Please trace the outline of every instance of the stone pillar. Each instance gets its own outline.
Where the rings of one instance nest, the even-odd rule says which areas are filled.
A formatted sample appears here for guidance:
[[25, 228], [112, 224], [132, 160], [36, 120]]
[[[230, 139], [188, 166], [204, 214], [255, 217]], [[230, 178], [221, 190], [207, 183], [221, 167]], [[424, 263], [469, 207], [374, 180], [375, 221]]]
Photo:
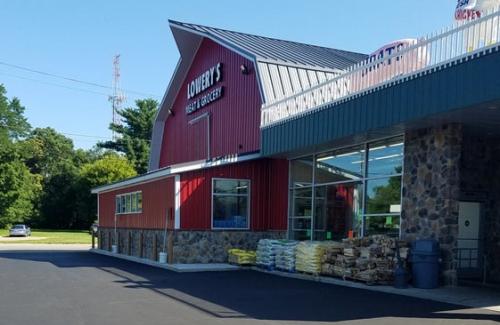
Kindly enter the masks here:
[[455, 257], [455, 251], [457, 243], [459, 202], [460, 194], [460, 168], [462, 137], [462, 125], [452, 124], [433, 128], [410, 131], [405, 135], [405, 150], [401, 225], [403, 238], [407, 240], [424, 239], [430, 238], [438, 240], [440, 244], [442, 261], [441, 269], [445, 284], [456, 284]]

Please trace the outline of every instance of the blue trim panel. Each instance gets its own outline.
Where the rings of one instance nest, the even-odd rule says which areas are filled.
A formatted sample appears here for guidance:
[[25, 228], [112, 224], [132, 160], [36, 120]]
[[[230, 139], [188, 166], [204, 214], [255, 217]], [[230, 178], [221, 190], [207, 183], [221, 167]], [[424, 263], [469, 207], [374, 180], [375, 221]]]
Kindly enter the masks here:
[[497, 47], [488, 52], [475, 55], [422, 74], [416, 77], [393, 84], [343, 102], [331, 105], [317, 111], [261, 129], [262, 153], [265, 156], [277, 155], [312, 148], [347, 137], [366, 134], [372, 131], [392, 128], [404, 125], [437, 115], [500, 100], [500, 53]]

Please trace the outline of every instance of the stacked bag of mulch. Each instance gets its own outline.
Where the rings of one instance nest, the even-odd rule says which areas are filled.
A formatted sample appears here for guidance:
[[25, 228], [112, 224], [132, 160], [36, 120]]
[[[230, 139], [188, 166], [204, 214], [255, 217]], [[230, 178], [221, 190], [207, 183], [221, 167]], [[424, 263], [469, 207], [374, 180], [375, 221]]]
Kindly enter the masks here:
[[324, 242], [308, 241], [298, 243], [296, 250], [296, 270], [300, 272], [318, 274], [321, 272], [321, 259], [324, 253]]
[[257, 266], [270, 270], [275, 269], [276, 265], [276, 253], [280, 244], [280, 240], [265, 239], [261, 239], [258, 243], [256, 254], [256, 262]]
[[234, 249], [230, 249], [228, 252], [228, 260], [230, 264], [233, 264], [245, 266], [255, 265], [256, 261], [256, 252], [254, 251], [248, 250]]
[[283, 240], [279, 241], [279, 245], [277, 248], [275, 261], [276, 263], [276, 269], [277, 269], [289, 272], [295, 272], [296, 254], [296, 249], [299, 242], [291, 240]]

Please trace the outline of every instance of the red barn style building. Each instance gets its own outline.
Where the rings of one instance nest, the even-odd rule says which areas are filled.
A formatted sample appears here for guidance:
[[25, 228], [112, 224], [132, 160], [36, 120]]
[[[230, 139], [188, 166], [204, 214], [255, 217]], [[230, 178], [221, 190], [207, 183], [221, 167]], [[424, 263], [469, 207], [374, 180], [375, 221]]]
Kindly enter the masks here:
[[261, 108], [263, 104], [276, 101], [335, 77], [348, 67], [366, 58], [363, 54], [262, 37], [196, 25], [170, 21], [170, 26], [180, 53], [180, 59], [162, 101], [154, 124], [149, 171], [144, 175], [92, 189], [98, 195], [99, 241], [100, 248], [109, 249], [115, 244], [119, 253], [157, 259], [157, 252], [164, 250], [164, 228], [172, 229], [173, 263], [222, 262], [227, 260], [227, 248], [255, 248], [259, 238], [287, 238], [288, 220], [288, 194], [289, 164], [287, 159], [264, 158], [261, 154]]
[[408, 240], [433, 239], [439, 243], [441, 276], [446, 283], [454, 283], [460, 278], [500, 282], [500, 127], [500, 84], [497, 79], [500, 68], [500, 10], [426, 37], [393, 42], [369, 56], [361, 54], [176, 22], [170, 23], [181, 57], [158, 112], [153, 131], [149, 172], [144, 175], [94, 189], [99, 197], [100, 248], [110, 249], [113, 242], [121, 253], [153, 258], [162, 250], [165, 224], [171, 229], [170, 257], [176, 262], [224, 262], [229, 247], [254, 248], [260, 238], [288, 238], [300, 240], [338, 240], [348, 236], [361, 237], [383, 234]]

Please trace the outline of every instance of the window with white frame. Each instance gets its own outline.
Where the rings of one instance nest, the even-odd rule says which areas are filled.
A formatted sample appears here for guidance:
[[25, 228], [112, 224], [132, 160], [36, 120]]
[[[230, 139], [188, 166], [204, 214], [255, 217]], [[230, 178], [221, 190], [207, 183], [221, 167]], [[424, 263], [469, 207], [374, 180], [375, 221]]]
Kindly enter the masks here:
[[249, 229], [250, 205], [250, 180], [232, 179], [212, 179], [212, 229]]
[[127, 193], [116, 195], [115, 202], [116, 202], [115, 209], [115, 214], [121, 214], [142, 213], [142, 194], [141, 190], [136, 192]]

